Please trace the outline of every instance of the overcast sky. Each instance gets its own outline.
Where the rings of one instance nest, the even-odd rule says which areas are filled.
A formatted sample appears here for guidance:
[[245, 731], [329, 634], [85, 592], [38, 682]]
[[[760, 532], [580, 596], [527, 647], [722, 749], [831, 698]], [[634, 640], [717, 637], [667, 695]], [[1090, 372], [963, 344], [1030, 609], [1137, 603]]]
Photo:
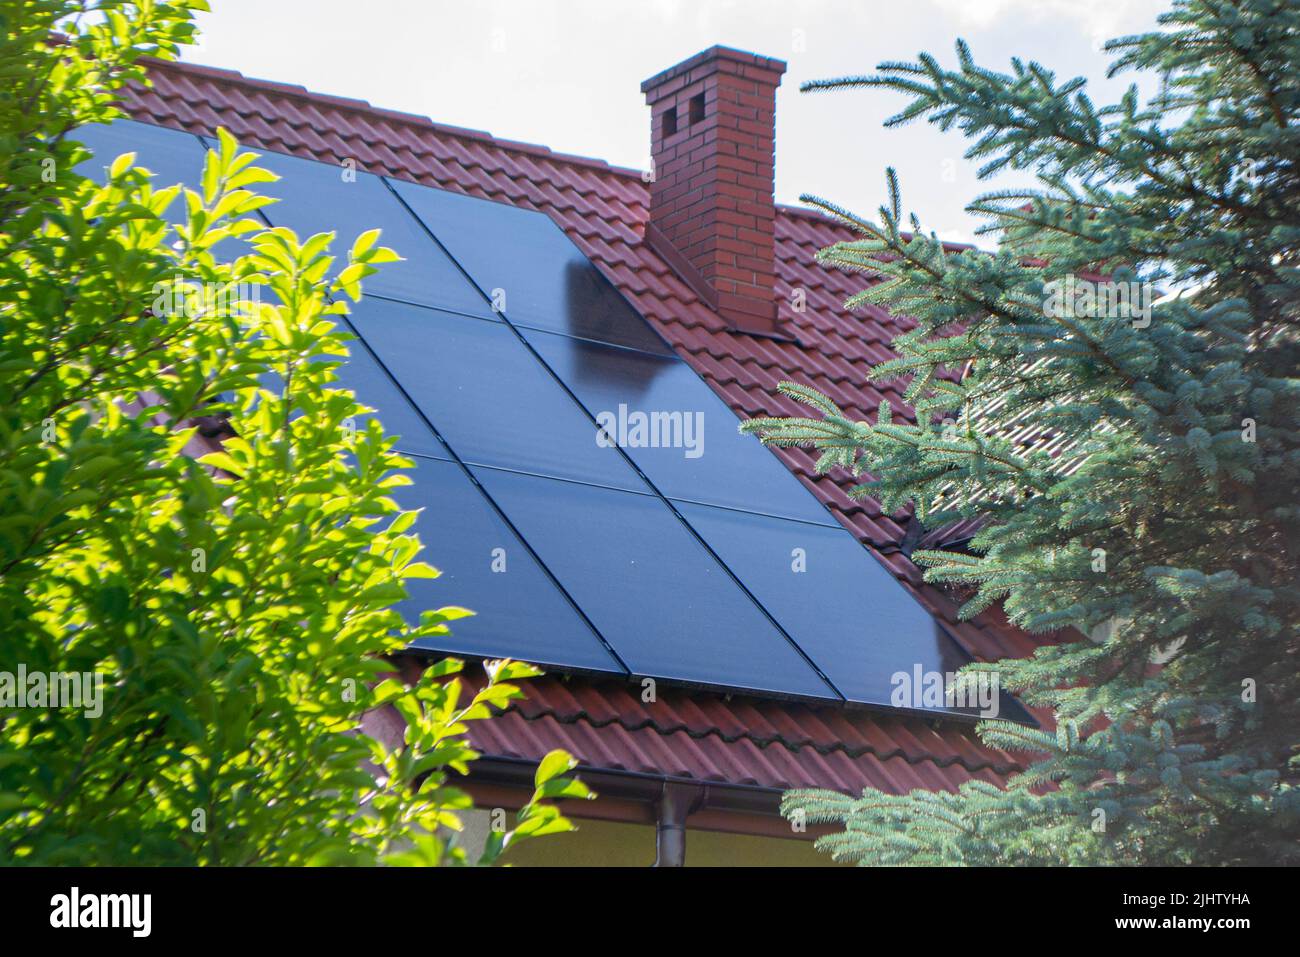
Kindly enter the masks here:
[[962, 209], [973, 196], [986, 189], [1024, 182], [1007, 176], [985, 185], [977, 180], [961, 139], [923, 124], [887, 131], [880, 124], [904, 102], [900, 95], [879, 91], [800, 94], [797, 87], [805, 80], [868, 72], [885, 59], [910, 59], [924, 49], [952, 66], [954, 39], [966, 38], [980, 64], [1003, 71], [1012, 55], [1039, 60], [1063, 78], [1084, 75], [1095, 103], [1111, 102], [1131, 80], [1106, 80], [1102, 39], [1151, 29], [1166, 0], [822, 0], [818, 2], [711, 0], [212, 0], [213, 13], [199, 16], [202, 39], [183, 59], [349, 97], [514, 139], [641, 169], [648, 163], [649, 113], [638, 87], [642, 80], [713, 44], [722, 44], [785, 60], [789, 64], [777, 101], [776, 198], [791, 204], [808, 191], [871, 215], [884, 197], [883, 169], [891, 164], [899, 170], [905, 208], [946, 239], [970, 242], [977, 222]]

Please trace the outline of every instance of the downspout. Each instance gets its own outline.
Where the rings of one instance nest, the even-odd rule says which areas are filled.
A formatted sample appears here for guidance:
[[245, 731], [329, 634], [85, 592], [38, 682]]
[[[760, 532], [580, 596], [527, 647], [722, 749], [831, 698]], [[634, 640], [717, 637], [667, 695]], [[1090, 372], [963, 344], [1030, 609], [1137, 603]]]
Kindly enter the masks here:
[[706, 788], [674, 782], [664, 782], [660, 796], [656, 804], [656, 858], [653, 867], [681, 867], [685, 864], [686, 819], [699, 805], [704, 797]]

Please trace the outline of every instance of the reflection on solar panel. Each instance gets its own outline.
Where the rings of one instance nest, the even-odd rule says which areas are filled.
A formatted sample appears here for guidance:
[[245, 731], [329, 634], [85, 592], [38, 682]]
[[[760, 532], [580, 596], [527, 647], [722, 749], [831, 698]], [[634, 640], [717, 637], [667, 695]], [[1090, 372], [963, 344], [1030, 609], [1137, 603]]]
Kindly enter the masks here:
[[673, 354], [665, 342], [547, 215], [503, 204], [399, 181], [390, 181], [395, 190], [488, 297], [492, 298], [512, 323], [628, 346], [662, 354]]
[[[885, 569], [846, 531], [702, 505], [681, 505], [680, 512], [850, 702], [890, 706], [895, 684], [890, 678], [901, 671], [911, 684], [914, 673], [947, 675], [971, 660]], [[974, 709], [941, 709], [974, 715]], [[918, 698], [914, 706], [922, 710], [925, 704]]]
[[524, 331], [524, 336], [597, 421], [613, 428], [607, 430], [659, 491], [669, 498], [708, 503], [828, 525], [835, 524], [833, 518], [780, 461], [754, 437], [740, 434], [736, 416], [681, 358], [661, 357], [540, 332]]
[[332, 231], [338, 234], [333, 248], [338, 269], [345, 263], [347, 251], [357, 236], [370, 228], [382, 229], [381, 243], [394, 249], [406, 261], [387, 264], [364, 282], [365, 294], [387, 297], [490, 318], [493, 314], [482, 295], [420, 226], [379, 177], [353, 169], [267, 152], [256, 163], [282, 177], [278, 182], [259, 184], [259, 191], [280, 201], [261, 210], [273, 225], [291, 227], [302, 241], [314, 233]]
[[355, 328], [455, 452], [464, 461], [643, 491], [646, 486], [615, 449], [599, 447], [594, 424], [504, 323], [483, 321], [400, 303], [366, 299], [354, 309], [352, 321]]
[[418, 461], [413, 485], [396, 489], [393, 496], [403, 508], [423, 508], [414, 526], [426, 548], [420, 556], [443, 572], [438, 579], [417, 579], [407, 583], [411, 596], [399, 609], [411, 623], [417, 622], [421, 611], [454, 604], [476, 611], [476, 616], [455, 621], [450, 635], [417, 641], [416, 646], [454, 653], [482, 654], [487, 647], [495, 655], [602, 672], [624, 673], [622, 668], [467, 476], [455, 462]]
[[[85, 145], [95, 154], [78, 167], [78, 172], [101, 183], [106, 179], [106, 171], [116, 157], [129, 152], [136, 153], [135, 165], [146, 168], [154, 174], [153, 185], [156, 190], [180, 183], [193, 187], [201, 181], [205, 152], [201, 140], [191, 134], [128, 120], [120, 120], [110, 124], [90, 124], [77, 129], [71, 137]], [[186, 217], [184, 199], [178, 196], [166, 211], [166, 219], [173, 224], [182, 223]]]
[[[417, 523], [429, 560], [446, 572], [438, 581], [415, 581], [404, 614], [452, 603], [475, 609], [479, 616], [455, 622], [450, 635], [420, 641], [428, 650], [490, 657], [512, 656], [553, 666], [814, 699], [896, 707], [894, 674], [948, 674], [968, 661], [954, 641], [758, 441], [738, 434], [736, 417], [546, 216], [513, 207], [380, 178], [298, 158], [265, 153], [262, 164], [285, 177], [265, 190], [284, 199], [266, 214], [302, 235], [336, 229], [345, 241], [373, 226], [408, 261], [382, 267], [348, 321], [359, 337], [338, 377], [378, 414], [400, 450], [418, 456], [413, 485], [395, 492], [404, 507], [425, 509]], [[121, 121], [111, 128], [81, 131], [104, 161], [130, 149], [166, 183], [197, 180], [203, 157], [197, 137]], [[1032, 722], [1016, 701], [1002, 695], [1001, 716]], [[971, 710], [915, 699], [915, 709], [970, 714]]]

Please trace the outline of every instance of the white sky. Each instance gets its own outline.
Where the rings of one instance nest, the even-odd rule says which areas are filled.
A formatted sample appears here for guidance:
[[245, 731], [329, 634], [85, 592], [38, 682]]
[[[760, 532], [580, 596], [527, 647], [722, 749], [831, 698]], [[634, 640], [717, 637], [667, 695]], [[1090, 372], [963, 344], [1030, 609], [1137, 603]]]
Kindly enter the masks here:
[[1133, 78], [1104, 79], [1108, 58], [1098, 50], [1102, 39], [1151, 29], [1166, 0], [822, 0], [818, 2], [735, 0], [213, 0], [214, 13], [200, 16], [201, 44], [183, 59], [340, 95], [517, 140], [643, 169], [648, 162], [649, 118], [639, 82], [710, 45], [722, 44], [788, 61], [777, 103], [777, 200], [794, 204], [801, 192], [817, 193], [870, 216], [885, 197], [883, 169], [891, 164], [899, 170], [904, 206], [945, 239], [970, 242], [977, 221], [962, 210], [979, 191], [1025, 182], [1010, 175], [982, 184], [958, 134], [943, 134], [924, 123], [887, 131], [880, 124], [904, 103], [903, 96], [883, 91], [800, 94], [797, 87], [805, 80], [871, 72], [884, 59], [910, 59], [924, 49], [951, 67], [955, 37], [967, 39], [979, 64], [1004, 71], [1012, 55], [1037, 60], [1057, 72], [1058, 80], [1084, 74], [1097, 105], [1115, 100]]

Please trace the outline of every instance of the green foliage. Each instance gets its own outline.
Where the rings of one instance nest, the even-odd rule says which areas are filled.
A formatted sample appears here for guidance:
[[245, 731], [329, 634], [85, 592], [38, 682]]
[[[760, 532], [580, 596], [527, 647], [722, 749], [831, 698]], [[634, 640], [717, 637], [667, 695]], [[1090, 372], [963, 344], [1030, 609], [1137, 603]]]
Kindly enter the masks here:
[[[875, 423], [851, 421], [826, 397], [792, 383], [780, 387], [818, 415], [746, 423], [769, 443], [819, 448], [822, 469], [841, 464], [872, 477], [854, 491], [892, 510], [912, 503], [927, 527], [981, 515], [971, 554], [917, 552], [927, 580], [963, 589], [967, 617], [1000, 601], [1013, 622], [1033, 632], [1081, 629], [1026, 659], [970, 666], [1000, 672], [1003, 686], [1054, 715], [1060, 733], [1033, 732], [998, 721], [979, 726], [985, 742], [1021, 753], [1030, 764], [1005, 790], [970, 783], [959, 794], [863, 795], [791, 792], [785, 811], [845, 826], [821, 845], [839, 858], [868, 863], [1292, 863], [1300, 858], [1298, 578], [1300, 447], [1296, 324], [1300, 299], [1300, 82], [1300, 8], [1279, 0], [1178, 0], [1157, 32], [1112, 41], [1113, 70], [1157, 70], [1163, 88], [1143, 105], [1134, 86], [1113, 106], [1094, 106], [1079, 79], [1061, 83], [1043, 65], [1013, 61], [1010, 75], [979, 68], [961, 43], [955, 71], [930, 58], [882, 65], [877, 75], [809, 84], [814, 88], [882, 87], [911, 97], [891, 125], [922, 118], [975, 140], [967, 155], [984, 161], [984, 176], [1006, 167], [1034, 171], [1039, 189], [989, 193], [970, 205], [999, 243], [996, 254], [949, 250], [914, 219], [904, 232], [896, 176], [888, 171], [889, 200], [873, 222], [812, 198], [862, 235], [821, 252], [821, 261], [878, 278], [849, 304], [873, 302], [914, 318], [918, 326], [893, 342], [898, 357], [873, 369], [875, 381], [906, 380], [916, 425], [884, 405]], [[1095, 298], [1058, 295], [1086, 285]]]
[[[76, 127], [120, 115], [112, 103], [125, 80], [143, 80], [141, 54], [169, 56], [191, 35], [190, 13], [203, 3], [5, 3], [0, 110], [0, 672], [102, 674], [102, 698], [81, 708], [23, 707], [0, 675], [0, 862], [125, 864], [468, 863], [452, 836], [469, 798], [449, 782], [475, 759], [465, 728], [522, 695], [515, 682], [539, 673], [528, 664], [490, 662], [486, 686], [466, 696], [453, 659], [432, 667], [411, 687], [392, 679], [385, 656], [469, 613], [454, 606], [429, 611], [411, 628], [391, 606], [406, 596], [403, 581], [439, 574], [416, 558], [422, 547], [389, 492], [411, 481], [378, 421], [353, 426], [366, 408], [333, 384], [349, 338], [332, 320], [375, 267], [398, 257], [371, 231], [358, 238], [336, 273], [328, 233], [300, 240], [287, 229], [267, 229], [255, 212], [270, 201], [253, 190], [273, 178], [223, 130], [194, 190], [156, 182], [127, 155], [114, 159], [102, 186], [75, 171], [89, 153], [74, 141]], [[493, 836], [480, 862], [489, 864], [515, 841], [570, 828], [551, 801], [589, 794], [566, 775], [574, 761], [557, 751], [539, 768], [536, 792], [511, 831]], [[361, 732], [362, 715], [379, 707], [394, 707], [407, 723], [405, 740], [391, 746]], [[194, 420], [226, 417], [236, 436], [204, 455]], [[224, 240], [241, 250], [232, 262], [213, 251]], [[186, 215], [174, 229], [163, 216], [174, 207]]]

